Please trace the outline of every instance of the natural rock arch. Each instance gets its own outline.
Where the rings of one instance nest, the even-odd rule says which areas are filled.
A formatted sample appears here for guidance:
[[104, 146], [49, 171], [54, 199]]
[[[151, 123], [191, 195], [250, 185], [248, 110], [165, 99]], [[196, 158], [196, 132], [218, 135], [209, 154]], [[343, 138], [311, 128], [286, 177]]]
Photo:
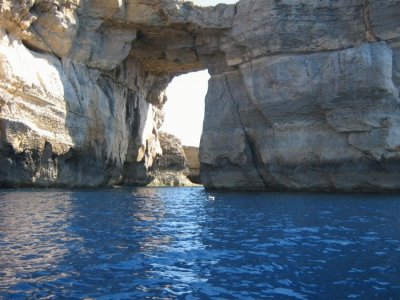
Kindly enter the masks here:
[[207, 188], [322, 190], [399, 190], [399, 151], [400, 147], [398, 110], [400, 81], [400, 0], [380, 1], [376, 0], [330, 1], [243, 0], [236, 4], [204, 8], [173, 0], [29, 0], [19, 1], [3, 0], [1, 8], [0, 85], [0, 182], [4, 185], [39, 185], [92, 186], [116, 184], [129, 177], [131, 183], [139, 183], [146, 179], [147, 170], [160, 150], [158, 141], [159, 113], [165, 100], [162, 92], [173, 76], [187, 72], [207, 68], [211, 74], [200, 153], [203, 182]]

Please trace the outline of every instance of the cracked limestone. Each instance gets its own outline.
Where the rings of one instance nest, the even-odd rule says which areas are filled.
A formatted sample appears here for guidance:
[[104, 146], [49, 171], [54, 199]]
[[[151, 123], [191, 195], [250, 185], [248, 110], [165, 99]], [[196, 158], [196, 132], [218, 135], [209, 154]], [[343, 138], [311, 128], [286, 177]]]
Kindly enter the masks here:
[[202, 8], [178, 0], [2, 0], [0, 11], [0, 186], [97, 186], [123, 183], [147, 184], [155, 160], [162, 154], [158, 132], [163, 120], [162, 107], [166, 100], [163, 91], [175, 75], [207, 68], [211, 74], [199, 156], [202, 181], [207, 188], [262, 190], [309, 190], [376, 191], [399, 190], [400, 158], [400, 25], [400, 0], [340, 0], [336, 1], [304, 0], [242, 0], [236, 4]]

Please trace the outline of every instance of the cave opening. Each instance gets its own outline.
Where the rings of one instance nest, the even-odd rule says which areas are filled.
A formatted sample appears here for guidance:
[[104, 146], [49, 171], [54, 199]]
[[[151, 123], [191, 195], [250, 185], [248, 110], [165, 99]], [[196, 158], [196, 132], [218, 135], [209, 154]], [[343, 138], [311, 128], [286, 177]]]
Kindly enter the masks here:
[[160, 131], [162, 137], [172, 139], [169, 135], [173, 135], [181, 141], [182, 149], [185, 155], [189, 170], [188, 178], [192, 183], [201, 184], [199, 174], [200, 164], [198, 158], [198, 154], [203, 125], [204, 116], [205, 100], [208, 88], [208, 82], [210, 75], [206, 69], [201, 71], [193, 72], [177, 76], [170, 83], [166, 90], [167, 100], [164, 106], [164, 121]]

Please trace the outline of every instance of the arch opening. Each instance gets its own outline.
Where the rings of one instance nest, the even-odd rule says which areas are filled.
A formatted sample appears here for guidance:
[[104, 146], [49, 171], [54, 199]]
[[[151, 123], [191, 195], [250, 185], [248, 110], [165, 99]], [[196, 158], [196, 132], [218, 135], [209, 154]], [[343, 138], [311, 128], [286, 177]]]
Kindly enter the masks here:
[[[162, 163], [177, 165], [171, 152], [178, 152], [179, 145], [172, 145], [180, 142], [182, 150], [186, 159], [185, 164], [182, 168], [186, 168], [186, 176], [192, 183], [201, 184], [199, 172], [200, 166], [198, 154], [203, 125], [205, 104], [205, 99], [208, 88], [208, 82], [210, 75], [206, 69], [201, 71], [193, 72], [177, 76], [173, 79], [167, 88], [166, 93], [168, 99], [163, 109], [164, 113], [164, 122], [160, 129], [160, 140], [163, 151], [166, 155], [170, 157], [170, 161]], [[179, 160], [180, 154], [176, 153], [176, 159]]]
[[201, 71], [193, 72], [175, 77], [171, 82], [167, 88], [166, 93], [168, 99], [163, 109], [164, 111], [164, 122], [161, 128], [161, 130], [177, 136], [185, 146], [190, 146], [199, 147], [204, 115], [205, 96], [208, 88], [208, 81], [210, 76], [207, 70], [203, 70]]

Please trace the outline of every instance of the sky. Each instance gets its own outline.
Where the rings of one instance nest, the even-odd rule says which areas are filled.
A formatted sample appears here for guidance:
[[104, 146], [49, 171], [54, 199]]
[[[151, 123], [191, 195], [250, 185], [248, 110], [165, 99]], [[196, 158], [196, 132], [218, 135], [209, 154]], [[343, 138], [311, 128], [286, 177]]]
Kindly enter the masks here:
[[[204, 109], [205, 97], [207, 92], [209, 75], [207, 71], [199, 71], [175, 77], [168, 87], [167, 92], [168, 100], [164, 107], [165, 115], [164, 123], [161, 130], [173, 134], [182, 140], [182, 145], [199, 146], [202, 129], [202, 125], [204, 117]], [[219, 3], [223, 3], [232, 4], [237, 2], [237, 0], [190, 0], [197, 5], [206, 6], [215, 5]]]
[[204, 111], [205, 97], [207, 92], [209, 75], [205, 69], [204, 71], [195, 72], [175, 77], [169, 85], [166, 91], [168, 99], [164, 107], [165, 117], [161, 130], [173, 134], [182, 140], [182, 145], [199, 146], [202, 129], [202, 125], [204, 116]]

